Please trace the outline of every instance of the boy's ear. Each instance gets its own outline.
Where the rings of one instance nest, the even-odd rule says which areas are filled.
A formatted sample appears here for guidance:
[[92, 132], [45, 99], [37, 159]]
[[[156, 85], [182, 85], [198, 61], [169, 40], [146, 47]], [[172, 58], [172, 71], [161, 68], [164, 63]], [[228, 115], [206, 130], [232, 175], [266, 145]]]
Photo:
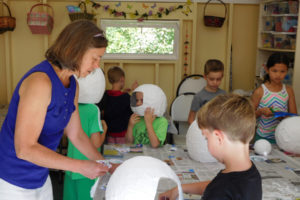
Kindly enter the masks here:
[[225, 138], [224, 133], [220, 130], [214, 130], [213, 133], [217, 139], [219, 144], [222, 144], [223, 143]]
[[126, 80], [125, 79], [125, 77], [123, 75], [121, 78], [120, 76], [119, 82], [122, 81]]

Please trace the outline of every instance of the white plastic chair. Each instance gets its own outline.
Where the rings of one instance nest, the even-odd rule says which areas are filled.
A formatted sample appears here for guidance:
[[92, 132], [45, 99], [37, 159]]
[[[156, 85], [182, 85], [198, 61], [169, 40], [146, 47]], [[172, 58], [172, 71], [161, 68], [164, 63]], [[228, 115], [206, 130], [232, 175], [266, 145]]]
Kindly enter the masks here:
[[171, 105], [170, 111], [171, 119], [170, 124], [169, 133], [178, 134], [186, 134], [186, 132], [189, 126], [188, 121], [188, 117], [190, 110], [191, 104], [195, 94], [193, 93], [185, 93], [180, 95], [174, 99]]
[[196, 93], [203, 89], [206, 85], [206, 81], [203, 77], [202, 75], [198, 74], [192, 74], [194, 75], [190, 75], [183, 79], [178, 86], [176, 94], [176, 96], [178, 96], [185, 93], [191, 93], [189, 92]]

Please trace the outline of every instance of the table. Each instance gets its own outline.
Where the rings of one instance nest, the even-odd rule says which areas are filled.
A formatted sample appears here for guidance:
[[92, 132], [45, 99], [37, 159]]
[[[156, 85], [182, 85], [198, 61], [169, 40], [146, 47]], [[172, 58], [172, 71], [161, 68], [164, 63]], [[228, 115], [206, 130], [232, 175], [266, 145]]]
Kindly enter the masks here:
[[[263, 199], [266, 200], [280, 200], [278, 199], [288, 200], [300, 198], [300, 159], [295, 159], [286, 155], [274, 146], [271, 154], [265, 157], [254, 155], [254, 151], [251, 151], [251, 157], [262, 177]], [[164, 161], [170, 166], [179, 177], [182, 183], [188, 183], [200, 181], [210, 180], [215, 177], [220, 170], [224, 168], [224, 165], [220, 163], [201, 163], [193, 160], [189, 157], [185, 147], [185, 145], [175, 145], [177, 146], [166, 144], [168, 145], [155, 149], [145, 145], [142, 147], [143, 153], [120, 153], [119, 157], [114, 157], [114, 159], [119, 159], [124, 161], [133, 157], [141, 155], [154, 157]], [[105, 194], [105, 190], [102, 187], [107, 183], [108, 179], [103, 182], [100, 180], [98, 184], [95, 195], [94, 200], [102, 200]], [[159, 193], [175, 186], [173, 182], [165, 180], [165, 182], [160, 183], [158, 187], [158, 193]], [[106, 150], [118, 149], [120, 151], [128, 150], [130, 146], [122, 145], [104, 145]], [[185, 199], [201, 199], [201, 196], [197, 195], [185, 195]]]

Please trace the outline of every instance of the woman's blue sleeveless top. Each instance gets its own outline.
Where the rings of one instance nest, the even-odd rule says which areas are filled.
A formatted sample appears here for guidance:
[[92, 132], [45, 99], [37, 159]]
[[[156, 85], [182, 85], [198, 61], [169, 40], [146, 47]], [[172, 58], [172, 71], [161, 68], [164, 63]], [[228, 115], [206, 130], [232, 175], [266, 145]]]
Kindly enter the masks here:
[[[52, 85], [52, 94], [51, 101], [47, 109], [44, 125], [40, 134], [38, 141], [40, 144], [54, 151], [56, 151], [63, 133], [64, 129], [67, 125], [74, 110], [75, 110], [74, 101], [76, 90], [76, 82], [73, 76], [70, 77], [70, 84], [68, 88], [64, 87], [53, 68], [48, 61], [45, 60], [28, 71], [19, 82], [13, 94], [9, 107], [7, 115], [1, 129], [0, 136], [0, 178], [14, 185], [28, 189], [34, 189], [43, 186], [48, 176], [49, 172], [48, 168], [45, 168], [24, 160], [17, 158], [16, 155], [14, 143], [14, 139], [16, 119], [19, 101], [19, 89], [24, 79], [34, 72], [43, 72], [47, 74], [51, 81]], [[25, 132], [24, 134], [29, 134]]]

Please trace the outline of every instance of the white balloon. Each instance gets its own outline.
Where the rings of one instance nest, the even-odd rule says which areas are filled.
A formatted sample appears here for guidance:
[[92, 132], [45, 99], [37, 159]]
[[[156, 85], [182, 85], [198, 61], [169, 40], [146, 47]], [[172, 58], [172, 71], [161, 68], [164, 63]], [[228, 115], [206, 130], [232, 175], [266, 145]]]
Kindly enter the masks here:
[[261, 139], [257, 140], [254, 144], [254, 150], [257, 154], [261, 155], [266, 156], [271, 152], [272, 148], [271, 144], [268, 140], [264, 139]]
[[140, 116], [144, 116], [144, 113], [147, 107], [155, 108], [154, 109], [154, 114], [159, 117], [163, 116], [166, 110], [167, 106], [167, 99], [165, 94], [161, 88], [156, 85], [150, 84], [143, 84], [136, 88], [133, 92], [139, 92], [143, 93], [143, 104], [139, 106], [131, 106], [132, 111]]
[[299, 115], [294, 117], [290, 117], [285, 119], [280, 122], [275, 131], [275, 137], [277, 145], [282, 149], [287, 152], [300, 154], [300, 119]]
[[207, 144], [207, 140], [206, 139], [203, 135], [201, 130], [198, 126], [196, 119], [190, 126], [187, 132], [186, 139], [186, 144], [189, 156], [194, 160], [205, 163], [208, 162], [217, 162], [217, 160], [212, 156], [208, 150]]
[[92, 73], [85, 77], [81, 78], [79, 78], [75, 75], [73, 76], [77, 79], [79, 86], [79, 93], [78, 102], [81, 103], [87, 103], [91, 104], [100, 102], [101, 99], [105, 91], [105, 77], [103, 72], [100, 68], [96, 68]]
[[175, 181], [178, 187], [179, 193], [179, 200], [183, 200], [183, 195], [180, 181], [178, 177], [170, 167], [164, 162], [158, 159], [152, 157], [146, 156], [136, 156], [124, 162], [115, 170], [110, 179], [107, 185], [105, 196], [105, 200], [141, 200], [139, 199], [148, 200], [153, 200], [156, 194], [158, 185], [160, 178], [167, 178]]

